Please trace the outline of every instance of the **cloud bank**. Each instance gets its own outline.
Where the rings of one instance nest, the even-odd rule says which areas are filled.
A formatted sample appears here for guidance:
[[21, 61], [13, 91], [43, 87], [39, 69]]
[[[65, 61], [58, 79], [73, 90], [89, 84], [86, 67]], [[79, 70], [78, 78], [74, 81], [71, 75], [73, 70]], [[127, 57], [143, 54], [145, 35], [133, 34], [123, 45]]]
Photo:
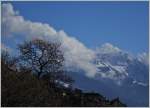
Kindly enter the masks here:
[[64, 53], [65, 59], [65, 66], [66, 66], [71, 69], [72, 69], [73, 66], [76, 70], [77, 69], [83, 70], [88, 77], [94, 77], [96, 73], [96, 67], [92, 62], [95, 56], [93, 51], [84, 46], [82, 43], [73, 37], [69, 36], [63, 31], [62, 30], [58, 31], [57, 31], [49, 25], [38, 22], [34, 22], [27, 20], [25, 20], [23, 16], [19, 15], [19, 12], [14, 10], [12, 5], [9, 3], [6, 4], [2, 4], [2, 36], [5, 38], [9, 38], [9, 37], [13, 38], [17, 38], [20, 37], [23, 39], [30, 39], [39, 38], [48, 40], [53, 42], [57, 42], [58, 41], [62, 43], [62, 49]]

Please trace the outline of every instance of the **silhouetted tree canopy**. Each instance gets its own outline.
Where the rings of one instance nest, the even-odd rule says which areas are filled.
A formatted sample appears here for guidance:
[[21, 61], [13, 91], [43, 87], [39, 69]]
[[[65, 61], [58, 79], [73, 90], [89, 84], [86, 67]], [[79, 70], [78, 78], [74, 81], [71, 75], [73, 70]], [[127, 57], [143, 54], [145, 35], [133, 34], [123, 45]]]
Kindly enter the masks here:
[[64, 58], [63, 53], [60, 48], [61, 47], [61, 43], [53, 43], [48, 41], [37, 39], [35, 40], [30, 41], [26, 41], [22, 44], [19, 44], [18, 46], [20, 53], [20, 57], [22, 67], [32, 70], [35, 74], [36, 73], [39, 78], [42, 77], [42, 76], [51, 80], [51, 82], [55, 82], [53, 81], [58, 80], [65, 82], [73, 82], [73, 80], [68, 76], [66, 74], [63, 68]]

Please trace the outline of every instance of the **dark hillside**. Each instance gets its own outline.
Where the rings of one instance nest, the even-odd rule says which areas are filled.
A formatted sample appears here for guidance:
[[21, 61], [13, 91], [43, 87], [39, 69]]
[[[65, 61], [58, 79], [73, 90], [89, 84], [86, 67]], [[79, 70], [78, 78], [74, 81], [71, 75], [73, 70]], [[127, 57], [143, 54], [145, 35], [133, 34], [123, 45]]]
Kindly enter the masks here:
[[114, 106], [112, 107], [119, 106], [126, 106], [120, 102], [119, 99], [115, 99], [111, 101], [108, 100], [101, 95], [97, 93], [85, 93], [81, 91], [83, 90], [78, 89], [74, 89], [74, 90], [67, 88], [59, 87], [55, 85], [54, 84], [53, 88], [48, 87], [47, 81], [44, 79], [39, 79], [34, 75], [33, 75], [29, 72], [17, 72], [10, 69], [2, 62], [1, 64], [2, 68], [1, 73], [1, 100], [2, 98], [1, 105], [3, 107], [29, 107], [48, 107], [53, 106], [51, 107], [62, 106], [78, 106], [76, 107], [85, 106], [99, 107], [106, 106]]

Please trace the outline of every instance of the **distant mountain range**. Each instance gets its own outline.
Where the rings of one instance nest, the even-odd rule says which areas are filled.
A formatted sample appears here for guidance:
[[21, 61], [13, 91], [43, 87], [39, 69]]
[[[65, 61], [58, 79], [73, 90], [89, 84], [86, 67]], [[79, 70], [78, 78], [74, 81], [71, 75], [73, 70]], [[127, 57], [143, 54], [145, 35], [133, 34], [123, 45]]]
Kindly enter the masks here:
[[149, 66], [147, 60], [148, 62], [148, 55], [144, 54], [143, 56], [134, 56], [130, 54], [127, 52], [123, 51], [116, 47], [112, 46], [112, 45], [107, 43], [107, 44], [102, 45], [99, 49], [98, 47], [95, 52], [96, 56], [95, 60], [93, 60], [98, 70], [98, 71], [94, 78], [89, 78], [83, 75], [79, 74], [83, 72], [75, 73], [71, 73], [72, 77], [76, 80], [75, 86], [77, 86], [82, 89], [95, 91], [103, 93], [103, 94], [112, 99], [118, 96], [121, 100], [122, 101], [129, 106], [148, 106], [148, 100], [149, 96], [148, 92], [149, 84]]

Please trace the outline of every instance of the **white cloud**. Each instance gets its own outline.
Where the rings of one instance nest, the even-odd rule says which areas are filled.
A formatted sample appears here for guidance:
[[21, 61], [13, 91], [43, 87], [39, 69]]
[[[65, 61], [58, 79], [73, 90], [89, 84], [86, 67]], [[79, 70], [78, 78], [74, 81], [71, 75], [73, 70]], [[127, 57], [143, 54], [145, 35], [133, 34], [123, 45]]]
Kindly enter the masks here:
[[94, 52], [83, 45], [81, 42], [74, 38], [69, 36], [63, 31], [62, 30], [58, 32], [53, 28], [50, 25], [41, 23], [39, 22], [32, 22], [28, 20], [25, 20], [22, 15], [21, 17], [19, 14], [19, 12], [13, 10], [13, 6], [11, 4], [7, 3], [8, 4], [2, 4], [2, 36], [6, 36], [3, 38], [7, 38], [11, 37], [16, 38], [21, 35], [23, 39], [32, 39], [37, 38], [48, 39], [53, 42], [55, 41], [59, 41], [62, 43], [62, 47], [66, 61], [65, 63], [67, 67], [73, 67], [77, 69], [83, 70], [87, 76], [92, 77], [94, 77], [96, 73], [96, 67], [92, 62], [92, 61], [94, 57]]
[[54, 29], [47, 24], [43, 24], [38, 22], [32, 22], [28, 20], [26, 20], [21, 16], [18, 15], [18, 12], [14, 11], [12, 5], [10, 4], [2, 4], [2, 36], [7, 36], [12, 35], [10, 36], [14, 35], [13, 36], [17, 35], [21, 36], [25, 36], [25, 38], [29, 38], [30, 39], [39, 37], [37, 38], [47, 38], [45, 37], [49, 36], [52, 38], [50, 39], [55, 38], [56, 32]]
[[100, 47], [96, 48], [96, 52], [104, 54], [107, 53], [105, 54], [112, 53], [117, 53], [121, 51], [118, 47], [114, 46], [113, 45], [109, 43], [106, 43], [104, 44]]

